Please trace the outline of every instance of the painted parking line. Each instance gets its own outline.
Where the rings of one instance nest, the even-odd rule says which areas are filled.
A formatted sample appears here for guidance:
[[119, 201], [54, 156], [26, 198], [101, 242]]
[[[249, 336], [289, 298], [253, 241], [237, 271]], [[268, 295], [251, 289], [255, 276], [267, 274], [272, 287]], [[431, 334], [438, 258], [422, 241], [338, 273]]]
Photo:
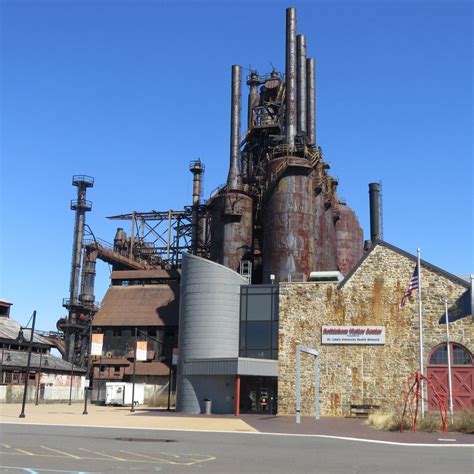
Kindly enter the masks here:
[[32, 453], [28, 451], [18, 448], [13, 448], [17, 451], [26, 455], [34, 456], [34, 453]]
[[[94, 454], [101, 457], [81, 456], [45, 446], [40, 446], [41, 449], [52, 452], [48, 454], [32, 452], [12, 447], [12, 451], [0, 452], [0, 456], [8, 455], [23, 456], [28, 456], [45, 458], [68, 459], [94, 461], [117, 461], [127, 463], [164, 464], [184, 466], [190, 466], [195, 464], [213, 461], [217, 457], [201, 454], [187, 454], [159, 453], [160, 457], [146, 455], [129, 451], [121, 450], [119, 452], [131, 455], [133, 457], [121, 457], [111, 454], [90, 450], [83, 448], [77, 448], [81, 451]], [[172, 460], [166, 458], [174, 458]]]
[[85, 452], [89, 452], [97, 455], [107, 457], [105, 458], [110, 458], [114, 460], [125, 462], [128, 460], [123, 458], [122, 458], [111, 455], [104, 453], [90, 450], [83, 448], [77, 448], [80, 450]]
[[143, 458], [147, 459], [152, 460], [159, 463], [172, 464], [170, 461], [163, 459], [153, 457], [139, 453], [129, 452], [131, 451], [120, 450], [120, 452], [127, 454], [129, 454]]
[[81, 459], [81, 458], [75, 455], [62, 451], [44, 446], [39, 446], [43, 449], [58, 453], [63, 455], [64, 457], [68, 458], [77, 459], [75, 460]]
[[[122, 453], [129, 454], [136, 456], [142, 457], [164, 463], [168, 464], [186, 466], [190, 466], [198, 463], [202, 463], [212, 461], [216, 459], [216, 457], [208, 455], [194, 454], [172, 454], [160, 452], [160, 456], [167, 456], [172, 457], [176, 460], [170, 460], [165, 458], [159, 457], [154, 457], [144, 454], [121, 450]], [[203, 459], [195, 459], [196, 456], [203, 456]], [[183, 459], [179, 462], [178, 459]]]

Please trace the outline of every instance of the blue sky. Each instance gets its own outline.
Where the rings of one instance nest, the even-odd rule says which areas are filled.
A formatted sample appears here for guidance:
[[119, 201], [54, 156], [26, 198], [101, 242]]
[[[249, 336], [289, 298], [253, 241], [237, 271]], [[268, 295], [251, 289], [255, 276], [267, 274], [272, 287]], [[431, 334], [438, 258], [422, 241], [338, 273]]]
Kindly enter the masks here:
[[[96, 235], [111, 242], [118, 223], [106, 221], [105, 216], [137, 210], [178, 209], [191, 202], [191, 177], [187, 164], [200, 156], [206, 165], [205, 196], [226, 179], [229, 153], [230, 65], [237, 64], [269, 73], [272, 64], [283, 72], [285, 7], [297, 6], [299, 32], [307, 34], [308, 53], [317, 60], [317, 137], [335, 176], [340, 177], [339, 193], [355, 211], [368, 238], [368, 182], [383, 181], [384, 240], [413, 253], [421, 246], [423, 258], [455, 274], [473, 273], [472, 56], [472, 3], [468, 1], [383, 1], [241, 2], [87, 1], [1, 0], [1, 215], [0, 296], [13, 302], [12, 317], [24, 323], [37, 308], [39, 329], [54, 329], [56, 320], [64, 313], [60, 302], [68, 293], [74, 215], [68, 202], [76, 196], [70, 180], [73, 174], [93, 175], [97, 182], [88, 195], [95, 205], [86, 218]], [[97, 298], [101, 299], [108, 285], [109, 267], [99, 261], [96, 290]]]

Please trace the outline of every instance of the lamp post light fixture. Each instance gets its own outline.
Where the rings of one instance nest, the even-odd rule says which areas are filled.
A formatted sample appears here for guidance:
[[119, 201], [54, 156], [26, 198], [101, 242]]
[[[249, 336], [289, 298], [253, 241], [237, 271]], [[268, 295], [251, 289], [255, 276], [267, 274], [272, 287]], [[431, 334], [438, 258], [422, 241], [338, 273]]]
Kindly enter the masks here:
[[[39, 403], [39, 392], [41, 380], [42, 361], [42, 357], [43, 353], [41, 351], [40, 355], [39, 364], [38, 374], [38, 378], [36, 390], [35, 403], [36, 407]], [[47, 362], [47, 358], [46, 361], [44, 362]]]
[[[89, 316], [89, 339], [87, 359], [87, 369], [86, 376], [90, 378], [90, 366], [91, 359], [92, 337], [92, 328], [93, 330], [92, 321], [92, 313], [90, 313]], [[84, 406], [83, 415], [88, 415], [87, 405], [88, 401], [88, 396], [89, 386], [86, 385], [84, 388]], [[90, 383], [90, 379], [88, 379], [89, 381], [89, 385]]]
[[74, 372], [74, 365], [72, 361], [71, 363], [71, 367], [70, 382], [69, 399], [68, 405], [71, 405], [72, 403], [72, 391]]
[[[30, 335], [30, 339], [28, 347], [27, 365], [26, 370], [26, 374], [24, 383], [24, 387], [22, 405], [22, 409], [19, 418], [25, 418], [25, 409], [27, 394], [29, 375], [31, 360], [31, 354], [32, 350], [34, 333], [36, 318], [36, 309], [32, 316], [32, 325]], [[24, 339], [23, 334], [23, 328], [21, 328], [19, 334], [18, 339], [21, 343]]]

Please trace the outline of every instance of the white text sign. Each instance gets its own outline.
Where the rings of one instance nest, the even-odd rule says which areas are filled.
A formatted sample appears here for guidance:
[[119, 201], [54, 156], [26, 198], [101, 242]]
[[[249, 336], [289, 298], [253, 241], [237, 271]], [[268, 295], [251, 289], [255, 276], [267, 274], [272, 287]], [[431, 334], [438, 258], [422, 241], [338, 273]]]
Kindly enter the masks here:
[[385, 326], [322, 326], [322, 344], [385, 344]]

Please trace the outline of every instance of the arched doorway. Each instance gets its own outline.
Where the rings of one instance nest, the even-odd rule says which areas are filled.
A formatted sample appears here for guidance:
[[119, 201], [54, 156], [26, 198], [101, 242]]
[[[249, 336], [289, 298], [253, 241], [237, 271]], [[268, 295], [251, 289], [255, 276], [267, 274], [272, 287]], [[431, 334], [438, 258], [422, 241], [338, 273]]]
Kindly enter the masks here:
[[[474, 408], [474, 358], [468, 349], [461, 345], [456, 343], [450, 343], [453, 396], [453, 400], [454, 410], [470, 410]], [[437, 346], [433, 349], [429, 357], [427, 372], [427, 377], [436, 392], [443, 397], [448, 398], [448, 371], [447, 344], [445, 343]], [[428, 409], [433, 410], [437, 409], [436, 405], [433, 400], [433, 390], [428, 386]]]

